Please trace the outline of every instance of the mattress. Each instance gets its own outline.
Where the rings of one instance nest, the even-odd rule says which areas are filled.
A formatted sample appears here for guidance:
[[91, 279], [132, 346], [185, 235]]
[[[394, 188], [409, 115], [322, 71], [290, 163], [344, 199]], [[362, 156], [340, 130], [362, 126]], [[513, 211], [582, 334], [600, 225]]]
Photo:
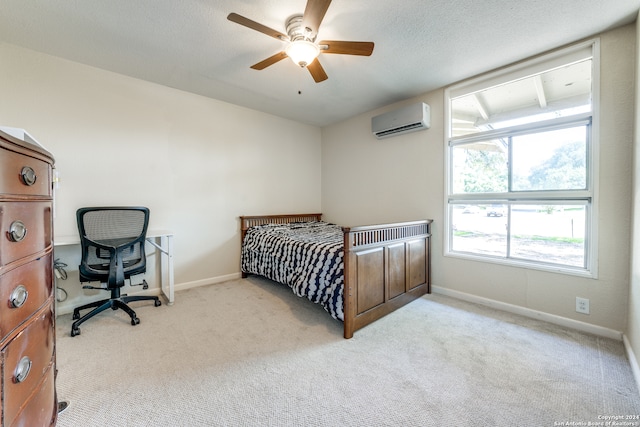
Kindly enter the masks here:
[[344, 274], [344, 240], [342, 228], [334, 224], [320, 221], [312, 222], [297, 222], [286, 224], [268, 224], [252, 227], [248, 229], [243, 242], [241, 254], [241, 267], [243, 272], [262, 276], [289, 286], [296, 295], [307, 298], [312, 302], [320, 304], [334, 319], [344, 321], [343, 302]]

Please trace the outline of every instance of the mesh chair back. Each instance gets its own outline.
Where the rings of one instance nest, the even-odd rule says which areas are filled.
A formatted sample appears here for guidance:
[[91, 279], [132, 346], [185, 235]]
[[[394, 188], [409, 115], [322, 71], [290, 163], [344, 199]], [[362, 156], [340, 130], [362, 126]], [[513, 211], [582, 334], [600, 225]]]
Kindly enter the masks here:
[[142, 207], [95, 207], [91, 208], [82, 208], [77, 211], [77, 217], [82, 249], [82, 258], [80, 268], [81, 279], [106, 281], [109, 273], [111, 260], [118, 252], [123, 263], [125, 277], [143, 272], [146, 268], [145, 241], [149, 217], [149, 209]]

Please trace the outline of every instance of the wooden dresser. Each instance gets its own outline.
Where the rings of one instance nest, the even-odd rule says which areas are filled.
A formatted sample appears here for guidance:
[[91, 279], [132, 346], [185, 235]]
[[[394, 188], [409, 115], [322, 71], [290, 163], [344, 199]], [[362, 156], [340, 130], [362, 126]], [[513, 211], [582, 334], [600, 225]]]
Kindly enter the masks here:
[[0, 131], [0, 358], [0, 399], [0, 426], [17, 426], [34, 427], [55, 425], [57, 420], [57, 405], [55, 389], [55, 308], [53, 286], [52, 174], [53, 158], [48, 152], [37, 146], [13, 137]]

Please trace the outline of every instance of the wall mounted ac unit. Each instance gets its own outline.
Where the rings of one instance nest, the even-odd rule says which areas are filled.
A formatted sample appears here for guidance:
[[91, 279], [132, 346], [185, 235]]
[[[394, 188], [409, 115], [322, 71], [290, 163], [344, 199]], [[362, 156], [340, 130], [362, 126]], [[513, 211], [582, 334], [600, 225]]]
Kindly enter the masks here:
[[376, 138], [380, 139], [410, 132], [427, 129], [430, 127], [430, 109], [427, 103], [420, 103], [412, 104], [383, 114], [372, 118], [371, 128]]

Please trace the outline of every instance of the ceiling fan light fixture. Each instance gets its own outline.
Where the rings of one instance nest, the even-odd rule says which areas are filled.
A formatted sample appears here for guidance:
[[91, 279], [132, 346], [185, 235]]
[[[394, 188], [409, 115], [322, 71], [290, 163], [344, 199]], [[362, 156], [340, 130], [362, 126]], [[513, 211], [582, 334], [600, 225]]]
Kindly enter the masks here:
[[291, 58], [293, 62], [301, 67], [305, 67], [312, 63], [319, 54], [321, 49], [315, 44], [306, 40], [294, 40], [285, 49], [286, 54]]
[[283, 50], [249, 67], [255, 70], [262, 70], [282, 60], [288, 55], [296, 65], [307, 69], [316, 83], [324, 82], [328, 77], [320, 62], [316, 59], [320, 53], [368, 56], [372, 54], [374, 42], [347, 41], [337, 40], [326, 40], [316, 43], [319, 27], [332, 0], [307, 0], [304, 13], [291, 15], [285, 22], [286, 34], [268, 27], [250, 19], [232, 12], [227, 16], [228, 20], [286, 43]]

